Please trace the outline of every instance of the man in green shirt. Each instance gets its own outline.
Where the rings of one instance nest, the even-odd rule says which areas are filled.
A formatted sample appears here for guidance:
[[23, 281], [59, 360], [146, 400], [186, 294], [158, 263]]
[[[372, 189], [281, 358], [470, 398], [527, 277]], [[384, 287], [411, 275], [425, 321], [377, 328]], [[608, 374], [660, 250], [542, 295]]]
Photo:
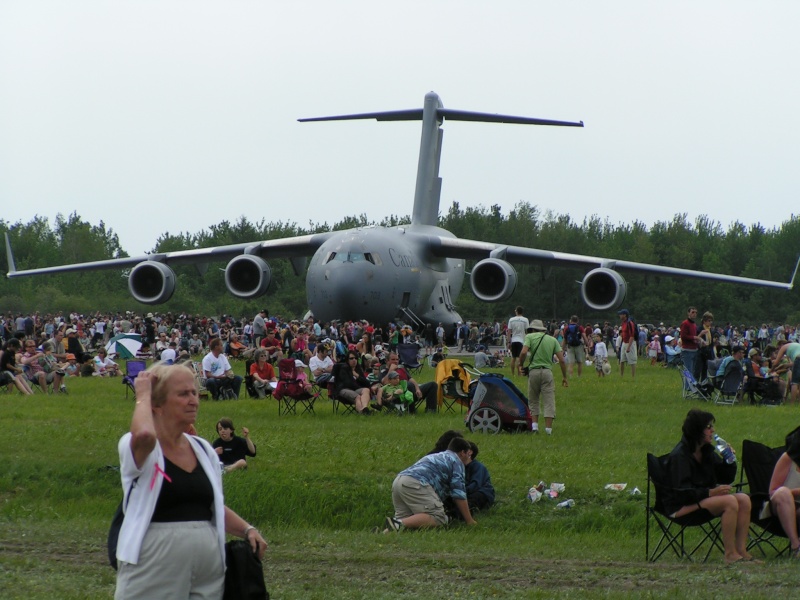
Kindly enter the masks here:
[[528, 400], [532, 415], [532, 432], [537, 433], [539, 429], [538, 424], [540, 412], [544, 412], [545, 424], [545, 431], [548, 435], [552, 434], [552, 424], [555, 417], [555, 383], [551, 368], [553, 364], [553, 357], [557, 357], [562, 373], [562, 387], [568, 387], [566, 364], [561, 346], [555, 338], [545, 333], [545, 328], [541, 320], [535, 319], [530, 323], [530, 328], [533, 332], [526, 335], [520, 355], [520, 366], [529, 368], [528, 383]]

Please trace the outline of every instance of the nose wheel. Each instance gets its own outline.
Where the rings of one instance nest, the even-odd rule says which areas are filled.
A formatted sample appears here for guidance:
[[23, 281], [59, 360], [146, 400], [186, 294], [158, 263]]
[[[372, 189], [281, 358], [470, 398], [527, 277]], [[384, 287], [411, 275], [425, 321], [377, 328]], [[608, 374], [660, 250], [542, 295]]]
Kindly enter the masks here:
[[468, 425], [471, 432], [489, 433], [496, 434], [501, 430], [501, 420], [498, 412], [491, 408], [486, 407], [482, 407], [473, 412], [469, 419]]

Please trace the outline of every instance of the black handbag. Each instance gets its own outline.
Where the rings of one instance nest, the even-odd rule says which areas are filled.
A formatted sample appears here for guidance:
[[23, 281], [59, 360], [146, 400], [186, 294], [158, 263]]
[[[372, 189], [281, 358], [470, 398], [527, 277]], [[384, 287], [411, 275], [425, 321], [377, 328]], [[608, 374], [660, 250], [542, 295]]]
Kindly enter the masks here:
[[223, 600], [269, 600], [269, 594], [266, 589], [262, 564], [257, 555], [253, 551], [248, 541], [241, 540], [226, 542], [226, 570]]
[[120, 530], [124, 519], [123, 502], [128, 503], [132, 490], [138, 481], [138, 477], [132, 481], [125, 500], [120, 502], [112, 518], [107, 540], [107, 551], [110, 566], [115, 570], [118, 568], [116, 552]]

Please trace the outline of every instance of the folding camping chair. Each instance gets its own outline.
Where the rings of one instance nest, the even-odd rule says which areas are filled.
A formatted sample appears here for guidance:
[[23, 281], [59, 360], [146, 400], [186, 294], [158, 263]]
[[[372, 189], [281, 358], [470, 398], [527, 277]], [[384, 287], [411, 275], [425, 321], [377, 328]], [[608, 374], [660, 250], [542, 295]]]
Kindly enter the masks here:
[[126, 398], [127, 400], [129, 388], [132, 393], [135, 400], [135, 380], [139, 373], [146, 370], [146, 361], [142, 360], [128, 360], [126, 363], [126, 373], [121, 382], [126, 385]]
[[22, 369], [22, 373], [19, 377], [23, 377], [28, 384], [32, 391], [34, 395], [39, 393], [43, 393], [39, 385], [38, 381], [32, 381], [31, 376], [32, 370], [29, 365], [20, 365]]
[[714, 378], [714, 390], [712, 396], [712, 400], [715, 404], [726, 405], [732, 405], [736, 403], [741, 395], [742, 386], [744, 375], [743, 366], [736, 360], [732, 360], [727, 364], [723, 376]]
[[[671, 549], [678, 558], [692, 560], [695, 555], [702, 556], [702, 563], [707, 560], [715, 547], [725, 554], [719, 535], [719, 518], [702, 508], [681, 517], [673, 518], [664, 509], [664, 496], [671, 493], [668, 472], [669, 454], [658, 457], [648, 453], [647, 458], [648, 480], [646, 502], [646, 560], [653, 563]], [[650, 536], [651, 520], [662, 534], [652, 550]], [[692, 536], [691, 541], [686, 539], [688, 534]]]
[[777, 379], [774, 377], [762, 377], [756, 376], [754, 367], [751, 361], [745, 361], [745, 371], [747, 378], [742, 387], [742, 394], [747, 394], [751, 404], [764, 405], [779, 405], [783, 403], [783, 399]]
[[397, 351], [400, 363], [407, 371], [409, 375], [421, 373], [423, 365], [420, 361], [419, 353], [420, 347], [418, 343], [412, 343], [408, 344], [398, 344]]
[[435, 375], [435, 380], [438, 386], [438, 404], [441, 411], [455, 413], [454, 407], [457, 402], [460, 406], [462, 413], [465, 406], [469, 406], [470, 399], [469, 390], [471, 380], [469, 367], [457, 359], [445, 359], [437, 364]]
[[761, 517], [762, 508], [769, 500], [769, 486], [775, 465], [780, 457], [786, 451], [786, 446], [771, 448], [761, 443], [750, 440], [743, 440], [741, 459], [742, 466], [740, 486], [746, 485], [751, 499], [751, 515], [750, 538], [747, 549], [756, 548], [765, 556], [764, 546], [768, 546], [780, 556], [788, 552], [790, 548], [790, 544], [777, 516]]
[[685, 368], [680, 369], [682, 381], [682, 398], [693, 400], [700, 399], [706, 401], [711, 401], [711, 396], [713, 392], [713, 384], [699, 384], [691, 372]]
[[314, 415], [314, 403], [319, 394], [306, 390], [307, 380], [300, 376], [294, 359], [286, 358], [279, 361], [278, 367], [279, 371], [278, 384], [272, 395], [278, 400], [278, 414], [296, 414], [297, 403], [303, 407], [302, 414], [308, 412]]
[[335, 381], [339, 371], [341, 369], [349, 368], [347, 364], [340, 362], [334, 364], [332, 372], [332, 377], [328, 380], [327, 385], [328, 396], [332, 403], [334, 413], [338, 413], [340, 408], [342, 408], [342, 415], [346, 415], [352, 413], [356, 413], [355, 403], [351, 401], [341, 398], [336, 395]]

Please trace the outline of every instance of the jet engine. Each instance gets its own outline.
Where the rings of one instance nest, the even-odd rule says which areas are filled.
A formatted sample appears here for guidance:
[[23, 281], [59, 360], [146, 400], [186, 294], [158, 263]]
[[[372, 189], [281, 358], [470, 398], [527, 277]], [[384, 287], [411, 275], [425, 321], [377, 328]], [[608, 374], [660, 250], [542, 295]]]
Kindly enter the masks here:
[[494, 258], [487, 258], [479, 262], [473, 267], [470, 277], [470, 283], [473, 293], [478, 299], [489, 302], [503, 301], [509, 298], [516, 288], [517, 274], [512, 265], [505, 261]]
[[129, 290], [134, 299], [142, 303], [150, 305], [160, 304], [168, 301], [174, 293], [176, 281], [174, 272], [166, 264], [150, 260], [139, 263], [131, 270], [128, 280]]
[[626, 296], [627, 286], [626, 282], [620, 274], [613, 270], [606, 268], [597, 268], [586, 274], [581, 284], [581, 296], [585, 304], [590, 308], [597, 311], [616, 309], [620, 307]]
[[260, 257], [248, 254], [243, 254], [232, 259], [228, 264], [225, 271], [225, 283], [229, 292], [236, 297], [244, 299], [251, 299], [263, 295], [268, 289], [271, 279], [271, 270], [268, 264]]

